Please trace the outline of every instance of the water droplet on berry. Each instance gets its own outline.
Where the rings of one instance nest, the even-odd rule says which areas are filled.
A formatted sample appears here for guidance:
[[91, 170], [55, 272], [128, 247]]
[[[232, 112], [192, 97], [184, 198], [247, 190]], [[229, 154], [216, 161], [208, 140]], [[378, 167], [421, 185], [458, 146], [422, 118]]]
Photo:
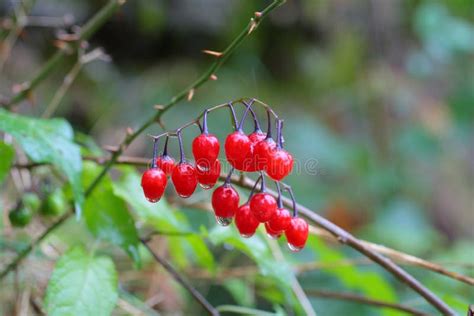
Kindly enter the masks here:
[[278, 239], [281, 235], [282, 234], [274, 235], [276, 234], [271, 234], [267, 233], [266, 235], [271, 239], [277, 240], [275, 239]]
[[288, 243], [288, 246], [290, 250], [294, 252], [298, 252], [302, 250], [303, 248], [304, 247], [299, 247], [295, 246], [290, 243]]
[[202, 189], [207, 190], [211, 189], [213, 186], [214, 185], [204, 184], [199, 183], [199, 185]]
[[206, 172], [210, 170], [211, 168], [209, 167], [211, 167], [209, 163], [206, 163], [202, 164], [196, 164], [196, 168], [200, 170], [198, 171], [205, 172]]
[[249, 238], [253, 236], [255, 234], [241, 234], [241, 237], [245, 238]]
[[233, 218], [231, 217], [228, 218], [216, 216], [216, 220], [219, 225], [224, 226], [229, 226], [232, 222]]
[[155, 203], [159, 201], [161, 199], [157, 198], [153, 199], [149, 198], [145, 198], [151, 203]]

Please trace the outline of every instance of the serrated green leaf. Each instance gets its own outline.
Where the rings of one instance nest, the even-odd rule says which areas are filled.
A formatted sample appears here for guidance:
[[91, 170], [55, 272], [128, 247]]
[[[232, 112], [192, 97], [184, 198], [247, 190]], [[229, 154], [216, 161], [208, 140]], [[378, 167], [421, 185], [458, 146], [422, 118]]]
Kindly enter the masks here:
[[22, 116], [0, 109], [0, 130], [12, 135], [21, 146], [27, 155], [33, 162], [44, 163], [50, 163], [60, 170], [66, 176], [72, 187], [74, 195], [77, 216], [81, 216], [81, 207], [84, 199], [84, 195], [80, 180], [80, 176], [82, 168], [82, 164], [79, 147], [73, 141], [73, 131], [68, 122], [62, 119], [38, 119]]
[[0, 142], [0, 184], [2, 184], [10, 169], [12, 165], [15, 153], [13, 147], [3, 142]]
[[45, 307], [47, 314], [51, 316], [68, 315], [95, 316], [110, 315], [113, 310], [118, 297], [118, 279], [114, 264], [110, 258], [104, 256], [96, 257], [88, 253], [82, 247], [76, 247], [64, 254], [57, 263], [48, 284], [45, 301]]
[[[145, 199], [141, 187], [141, 179], [138, 173], [132, 168], [121, 168], [122, 176], [119, 181], [113, 183], [113, 187], [115, 195], [121, 198], [129, 204], [140, 219], [158, 231], [165, 232], [190, 232], [191, 228], [185, 216], [169, 205], [165, 199], [161, 199], [158, 203], [151, 203]], [[169, 238], [171, 254], [175, 263], [181, 268], [185, 267], [191, 262], [195, 261], [202, 267], [210, 270], [214, 269], [215, 265], [214, 258], [202, 238], [197, 233], [196, 235], [176, 236]]]
[[[98, 186], [86, 200], [84, 206], [84, 217], [88, 228], [94, 236], [106, 240], [123, 248], [138, 265], [140, 265], [140, 258], [138, 248], [140, 242], [134, 221], [128, 211], [126, 204], [114, 194], [112, 187], [112, 182], [108, 176], [105, 176]], [[89, 162], [84, 165], [84, 172], [83, 174], [84, 182], [88, 183], [98, 175], [101, 169], [94, 163]]]

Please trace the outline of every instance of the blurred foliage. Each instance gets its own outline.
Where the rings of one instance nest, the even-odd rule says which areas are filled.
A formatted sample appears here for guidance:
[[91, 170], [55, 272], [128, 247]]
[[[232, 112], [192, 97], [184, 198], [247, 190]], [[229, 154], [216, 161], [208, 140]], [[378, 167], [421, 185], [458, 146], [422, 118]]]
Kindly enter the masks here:
[[[438, 1], [332, 1], [294, 0], [274, 12], [238, 50], [218, 73], [218, 80], [201, 87], [190, 102], [181, 102], [162, 118], [169, 129], [197, 116], [204, 108], [243, 97], [255, 97], [273, 106], [285, 121], [285, 146], [297, 159], [297, 169], [288, 179], [300, 202], [360, 237], [443, 264], [452, 269], [474, 277], [474, 194], [474, 5], [472, 0]], [[155, 264], [137, 240], [143, 232], [159, 231], [152, 244], [215, 305], [237, 305], [284, 315], [305, 314], [290, 285], [296, 277], [305, 289], [322, 289], [360, 294], [385, 301], [402, 302], [431, 314], [435, 311], [414, 293], [375, 265], [359, 265], [360, 255], [343, 247], [332, 247], [313, 237], [304, 251], [296, 254], [283, 250], [284, 260], [275, 259], [273, 246], [260, 230], [252, 239], [242, 239], [234, 228], [218, 228], [212, 216], [176, 198], [170, 189], [168, 199], [152, 205], [145, 200], [140, 189], [140, 169], [120, 166], [107, 176], [84, 204], [83, 220], [71, 219], [56, 230], [5, 283], [0, 295], [0, 315], [11, 315], [18, 310], [19, 293], [28, 292], [50, 314], [59, 313], [53, 302], [67, 299], [71, 313], [91, 315], [76, 302], [79, 296], [90, 305], [102, 306], [105, 314], [115, 306], [114, 315], [128, 315], [127, 306], [148, 315], [164, 314], [199, 315], [202, 309]], [[137, 126], [154, 112], [153, 105], [163, 103], [191, 82], [212, 60], [199, 52], [204, 49], [220, 50], [232, 40], [262, 3], [250, 1], [172, 1], [132, 0], [91, 39], [90, 47], [103, 47], [112, 62], [96, 61], [85, 66], [60, 104], [57, 116], [67, 119], [40, 120], [33, 117], [42, 115], [73, 63], [68, 59], [30, 98], [15, 110], [22, 116], [0, 110], [0, 130], [14, 136], [0, 141], [0, 183], [3, 180], [0, 209], [5, 216], [0, 218], [0, 267], [4, 265], [53, 219], [37, 217], [25, 229], [12, 229], [7, 215], [23, 194], [9, 171], [14, 161], [51, 162], [57, 169], [46, 166], [32, 170], [31, 189], [44, 198], [45, 187], [61, 188], [71, 199], [71, 186], [77, 202], [99, 167], [93, 163], [81, 163], [79, 156], [104, 156], [101, 146], [119, 143], [127, 126]], [[56, 28], [26, 26], [4, 68], [0, 82], [0, 96], [11, 95], [11, 86], [29, 79], [52, 53]], [[474, 288], [428, 271], [407, 267], [409, 271], [463, 315], [474, 298]], [[61, 17], [71, 12], [79, 25], [99, 9], [105, 1], [37, 0], [30, 15], [40, 17]], [[311, 303], [319, 315], [394, 315], [400, 313], [347, 302], [311, 297]], [[222, 140], [231, 129], [227, 113], [211, 113], [208, 126]], [[149, 157], [153, 146], [149, 138], [142, 134], [127, 151], [128, 155]], [[258, 274], [224, 278], [218, 277], [230, 268], [257, 266]], [[310, 262], [328, 263], [325, 268], [299, 273], [295, 267]], [[15, 1], [0, 2], [0, 16], [12, 16]], [[200, 189], [190, 203], [209, 202], [210, 193]], [[92, 295], [70, 292], [82, 284]], [[194, 135], [188, 130], [183, 134], [187, 149]], [[28, 185], [28, 176], [20, 175], [21, 185]], [[154, 126], [145, 133], [157, 134], [160, 127]], [[177, 155], [176, 143], [170, 143], [170, 150]], [[6, 30], [1, 29], [0, 41], [5, 39]], [[67, 265], [77, 266], [76, 275]], [[84, 272], [94, 276], [83, 280]], [[352, 265], [337, 265], [350, 260]]]

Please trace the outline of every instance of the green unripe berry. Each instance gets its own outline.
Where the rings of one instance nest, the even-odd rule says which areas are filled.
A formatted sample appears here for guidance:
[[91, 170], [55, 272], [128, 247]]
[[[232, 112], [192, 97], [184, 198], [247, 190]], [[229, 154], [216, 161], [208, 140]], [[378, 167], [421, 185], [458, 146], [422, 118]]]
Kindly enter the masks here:
[[65, 213], [68, 207], [66, 198], [62, 190], [58, 189], [45, 196], [46, 197], [41, 206], [41, 213], [45, 215], [52, 216], [57, 216], [61, 215]]
[[23, 227], [27, 225], [31, 220], [33, 215], [33, 213], [29, 207], [21, 206], [18, 208], [14, 209], [9, 213], [9, 217], [11, 224], [15, 227]]

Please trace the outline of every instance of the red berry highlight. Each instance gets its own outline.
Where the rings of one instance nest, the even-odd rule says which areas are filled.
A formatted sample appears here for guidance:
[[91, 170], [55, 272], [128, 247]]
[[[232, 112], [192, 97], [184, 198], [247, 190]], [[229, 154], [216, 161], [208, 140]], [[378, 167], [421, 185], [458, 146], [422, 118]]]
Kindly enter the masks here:
[[309, 230], [307, 222], [303, 219], [298, 217], [293, 217], [290, 222], [289, 226], [285, 231], [286, 238], [290, 249], [295, 252], [300, 251], [304, 247], [308, 237]]
[[206, 190], [212, 188], [216, 183], [219, 178], [221, 170], [221, 164], [219, 160], [217, 159], [212, 163], [210, 168], [206, 170], [200, 168], [196, 168], [197, 175], [198, 181], [201, 187]]
[[161, 198], [165, 190], [167, 183], [167, 179], [166, 175], [163, 170], [157, 168], [153, 168], [145, 171], [143, 175], [142, 174], [141, 184], [144, 194], [147, 200], [153, 203], [158, 202]]
[[280, 231], [274, 230], [270, 227], [269, 222], [266, 222], [265, 225], [266, 232], [268, 237], [272, 239], [278, 239], [283, 233], [283, 231]]
[[254, 235], [260, 223], [254, 216], [250, 208], [249, 204], [244, 204], [238, 208], [235, 214], [235, 223], [239, 232], [241, 236], [245, 238], [249, 238]]
[[248, 136], [251, 143], [250, 150], [246, 159], [243, 167], [244, 171], [249, 172], [253, 172], [262, 170], [264, 169], [258, 169], [257, 160], [255, 154], [255, 148], [258, 143], [262, 141], [266, 138], [266, 134], [259, 130], [255, 131]]
[[216, 189], [213, 193], [212, 198], [212, 205], [215, 213], [216, 219], [219, 224], [223, 226], [227, 226], [231, 223], [239, 204], [239, 195], [237, 191], [229, 184], [224, 184]]
[[269, 222], [267, 222], [268, 226], [274, 231], [278, 232], [282, 232], [287, 229], [290, 223], [292, 218], [291, 214], [287, 209], [281, 208], [277, 208], [275, 214]]
[[225, 143], [225, 149], [226, 157], [228, 161], [234, 168], [243, 172], [246, 159], [248, 156], [251, 149], [251, 142], [248, 136], [241, 131], [236, 131], [231, 134], [227, 136]]
[[277, 207], [277, 203], [274, 197], [267, 193], [258, 193], [254, 194], [250, 200], [250, 207], [252, 212], [256, 219], [260, 222], [266, 222], [270, 220], [275, 215]]
[[170, 176], [172, 173], [176, 165], [175, 161], [171, 156], [165, 155], [159, 156], [156, 162], [157, 163], [157, 167], [161, 169], [165, 172], [166, 176]]
[[212, 163], [218, 158], [220, 147], [219, 141], [215, 135], [206, 133], [202, 133], [193, 140], [192, 146], [192, 150], [196, 163], [197, 167], [203, 169], [207, 169], [211, 168]]
[[268, 162], [266, 166], [265, 170], [269, 177], [274, 180], [279, 181], [286, 177], [292, 170], [293, 166], [293, 159], [292, 155], [283, 149], [276, 149], [269, 152], [268, 157]]
[[270, 152], [275, 149], [276, 145], [275, 141], [273, 139], [269, 138], [264, 140], [263, 140], [255, 144], [253, 151], [254, 159], [256, 166], [256, 171], [260, 171], [265, 170], [268, 164]]
[[197, 177], [197, 173], [195, 167], [189, 163], [183, 162], [177, 165], [174, 170], [171, 177], [172, 181], [179, 196], [186, 198], [191, 196], [195, 190], [198, 182]]

